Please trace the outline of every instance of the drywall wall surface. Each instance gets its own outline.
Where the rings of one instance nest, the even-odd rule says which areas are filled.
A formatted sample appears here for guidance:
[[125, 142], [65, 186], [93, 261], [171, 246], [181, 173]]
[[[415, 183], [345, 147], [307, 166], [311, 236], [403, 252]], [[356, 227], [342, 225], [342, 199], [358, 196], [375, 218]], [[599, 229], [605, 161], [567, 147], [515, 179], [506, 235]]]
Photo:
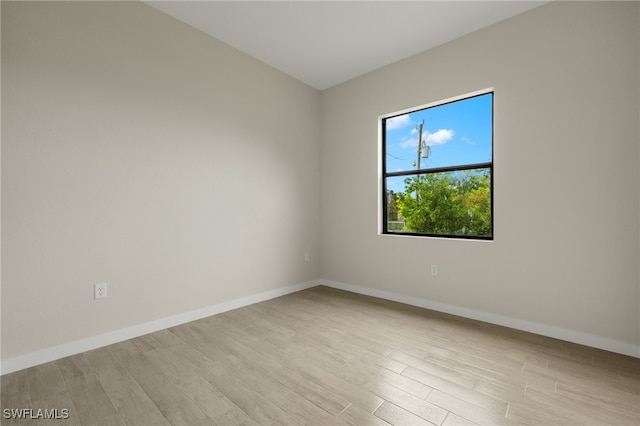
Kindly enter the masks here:
[[[638, 135], [640, 135], [640, 85], [639, 83], [636, 88], [637, 101], [638, 105]], [[637, 32], [637, 44], [638, 66], [639, 71], [640, 69], [640, 29]], [[637, 320], [638, 324], [638, 340], [640, 343], [640, 314]], [[637, 14], [638, 26], [640, 26], [640, 7], [638, 7], [636, 13]], [[637, 263], [639, 271], [639, 277], [640, 275], [640, 252], [638, 255]], [[638, 309], [640, 312], [640, 290], [638, 293]], [[639, 236], [639, 241], [638, 243], [640, 247], [640, 225], [638, 226]], [[640, 223], [640, 213], [637, 217], [638, 222]], [[638, 210], [640, 212], [640, 205], [639, 203]], [[640, 163], [640, 156], [638, 162]], [[640, 196], [638, 202], [640, 203]], [[639, 151], [639, 157], [640, 155], [640, 149]], [[640, 172], [639, 174], [639, 180], [640, 178]]]
[[[319, 273], [319, 92], [140, 2], [2, 2], [2, 358], [5, 359], [235, 299], [316, 279]], [[93, 284], [108, 282], [108, 298], [93, 301]]]
[[[2, 328], [2, 302], [1, 304], [2, 283], [1, 279], [2, 275], [2, 264], [1, 247], [0, 243], [0, 333]], [[0, 1], [0, 71], [2, 68], [1, 51], [2, 41], [1, 32], [2, 12], [2, 5]], [[1, 135], [2, 129], [1, 118], [0, 121], [0, 189], [2, 184], [1, 183], [2, 170], [1, 163], [2, 165], [1, 156]], [[1, 214], [2, 210], [1, 205], [1, 195], [0, 197], [0, 242], [2, 241], [1, 218]], [[1, 333], [0, 336], [0, 354], [2, 353], [2, 344]], [[0, 100], [1, 98], [1, 86], [2, 86], [0, 77]], [[0, 355], [0, 370], [1, 372], [1, 357]], [[1, 116], [1, 104], [0, 102], [0, 118]]]
[[[322, 92], [321, 198], [322, 278], [428, 300], [636, 345], [640, 343], [638, 207], [639, 198], [638, 55], [638, 2], [554, 2]], [[379, 235], [379, 116], [487, 88], [495, 89], [494, 142], [494, 205], [495, 239], [491, 241], [404, 237]], [[439, 275], [430, 275], [430, 264], [439, 265]]]

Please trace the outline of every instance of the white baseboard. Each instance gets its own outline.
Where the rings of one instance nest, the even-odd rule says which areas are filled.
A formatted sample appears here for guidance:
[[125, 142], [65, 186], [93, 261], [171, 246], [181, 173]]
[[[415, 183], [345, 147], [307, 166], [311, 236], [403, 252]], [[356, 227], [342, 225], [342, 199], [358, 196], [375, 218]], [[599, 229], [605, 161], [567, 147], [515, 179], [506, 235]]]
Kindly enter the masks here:
[[585, 333], [465, 308], [455, 306], [381, 290], [328, 280], [321, 279], [267, 291], [188, 312], [87, 338], [33, 352], [4, 360], [0, 363], [0, 374], [6, 374], [119, 342], [242, 307], [320, 285], [326, 286], [424, 308], [525, 331], [634, 357], [640, 358], [640, 345], [635, 345]]
[[379, 298], [450, 314], [524, 331], [596, 348], [634, 357], [640, 358], [640, 345], [636, 345], [585, 333], [513, 318], [455, 306], [380, 290], [344, 283], [321, 279], [316, 282], [321, 285], [365, 295]]
[[76, 341], [36, 351], [4, 360], [2, 360], [0, 367], [1, 374], [6, 374], [73, 355], [105, 346], [203, 318], [292, 293], [319, 285], [320, 281], [311, 281], [303, 283], [271, 290], [229, 301], [204, 308], [160, 319]]

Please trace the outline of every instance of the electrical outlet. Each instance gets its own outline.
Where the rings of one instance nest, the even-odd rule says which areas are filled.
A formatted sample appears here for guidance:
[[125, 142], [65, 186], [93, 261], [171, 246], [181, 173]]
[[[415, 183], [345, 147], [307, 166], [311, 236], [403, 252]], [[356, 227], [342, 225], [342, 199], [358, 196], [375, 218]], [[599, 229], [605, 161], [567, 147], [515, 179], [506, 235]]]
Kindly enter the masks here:
[[310, 253], [305, 253], [304, 257], [304, 261], [307, 262], [311, 261], [310, 260]]
[[107, 296], [107, 283], [102, 283], [98, 284], [94, 284], [94, 299], [99, 299], [106, 298]]
[[432, 264], [431, 267], [431, 274], [434, 275], [438, 275], [438, 265], [436, 265]]

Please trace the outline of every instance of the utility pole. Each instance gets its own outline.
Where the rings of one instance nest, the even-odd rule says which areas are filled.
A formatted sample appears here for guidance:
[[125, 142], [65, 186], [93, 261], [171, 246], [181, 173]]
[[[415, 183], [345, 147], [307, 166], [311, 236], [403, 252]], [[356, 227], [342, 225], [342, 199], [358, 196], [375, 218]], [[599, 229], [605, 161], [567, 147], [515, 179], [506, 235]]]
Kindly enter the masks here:
[[[424, 118], [421, 123], [419, 125], [418, 138], [417, 157], [417, 161], [416, 163], [417, 167], [417, 171], [419, 171], [420, 170], [422, 141], [422, 135], [424, 122]], [[416, 202], [418, 206], [420, 204], [419, 189], [417, 184], [416, 189]], [[419, 175], [416, 175], [416, 183], [419, 183], [420, 179]]]
[[417, 156], [417, 163], [416, 161], [417, 166], [417, 170], [420, 170], [422, 143], [422, 134], [423, 130], [424, 120], [422, 120], [422, 121], [419, 125], [419, 132], [418, 130], [419, 135], [418, 139]]

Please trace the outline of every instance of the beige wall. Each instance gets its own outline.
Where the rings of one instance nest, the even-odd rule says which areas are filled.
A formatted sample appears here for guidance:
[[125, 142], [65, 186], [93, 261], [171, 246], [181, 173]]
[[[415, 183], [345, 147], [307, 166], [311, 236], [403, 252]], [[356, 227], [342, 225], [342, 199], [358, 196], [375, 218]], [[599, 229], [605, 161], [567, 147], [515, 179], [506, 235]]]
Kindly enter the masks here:
[[[639, 15], [637, 2], [555, 2], [322, 92], [322, 209], [321, 222], [323, 279], [401, 294], [453, 306], [636, 345], [640, 344], [639, 237]], [[495, 240], [491, 242], [384, 236], [378, 235], [378, 148], [377, 117], [388, 113], [490, 87], [495, 88], [495, 176]], [[430, 276], [430, 264], [439, 264], [439, 276]]]
[[[2, 24], [2, 355], [5, 359], [258, 293], [319, 278], [319, 92], [139, 2], [2, 3]], [[93, 301], [93, 283], [108, 282], [108, 299]], [[305, 252], [311, 253], [311, 262], [304, 263]]]
[[[535, 10], [320, 93], [143, 4], [130, 2], [2, 3], [2, 356], [3, 360], [317, 278], [379, 290], [637, 345], [640, 341], [640, 170], [639, 4], [557, 2]], [[378, 119], [379, 115], [489, 87], [495, 87], [495, 240], [491, 242], [378, 236]], [[99, 301], [92, 300], [93, 283], [109, 282], [109, 298]], [[431, 263], [440, 265], [437, 278], [428, 274]], [[311, 263], [303, 263], [304, 252], [311, 252]]]

